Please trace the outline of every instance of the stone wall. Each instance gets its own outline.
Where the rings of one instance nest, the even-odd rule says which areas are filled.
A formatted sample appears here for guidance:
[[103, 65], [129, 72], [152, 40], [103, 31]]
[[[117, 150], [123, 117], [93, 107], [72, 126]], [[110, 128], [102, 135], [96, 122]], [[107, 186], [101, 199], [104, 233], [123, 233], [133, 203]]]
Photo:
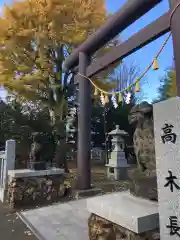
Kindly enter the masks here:
[[7, 199], [10, 207], [13, 208], [25, 206], [28, 206], [40, 204], [51, 203], [57, 201], [65, 194], [64, 178], [64, 174], [55, 174], [51, 175], [47, 175], [23, 177], [15, 177], [9, 176], [8, 185], [8, 190]]

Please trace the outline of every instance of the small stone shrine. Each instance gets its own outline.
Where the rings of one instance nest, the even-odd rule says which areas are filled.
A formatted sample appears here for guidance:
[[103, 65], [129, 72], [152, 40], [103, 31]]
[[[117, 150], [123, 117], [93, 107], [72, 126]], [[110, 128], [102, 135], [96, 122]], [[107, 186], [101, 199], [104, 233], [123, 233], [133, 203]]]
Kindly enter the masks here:
[[125, 143], [123, 137], [129, 135], [124, 130], [120, 130], [119, 126], [117, 125], [115, 130], [114, 130], [107, 134], [113, 136], [112, 141], [112, 151], [110, 155], [109, 163], [107, 165], [106, 163], [107, 171], [107, 175], [109, 179], [122, 180], [127, 179], [127, 169], [129, 168], [129, 164], [127, 162], [127, 158], [126, 160], [124, 151], [125, 145]]

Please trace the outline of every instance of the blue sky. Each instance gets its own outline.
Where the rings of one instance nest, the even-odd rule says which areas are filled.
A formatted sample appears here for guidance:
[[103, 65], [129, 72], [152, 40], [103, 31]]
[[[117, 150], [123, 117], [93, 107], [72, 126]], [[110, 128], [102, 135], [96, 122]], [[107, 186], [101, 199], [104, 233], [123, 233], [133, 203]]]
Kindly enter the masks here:
[[[170, 40], [166, 46], [159, 59], [160, 70], [156, 71], [149, 71], [145, 78], [143, 80], [143, 92], [144, 100], [150, 101], [156, 97], [157, 93], [157, 89], [160, 83], [160, 80], [165, 73], [165, 70], [172, 65], [173, 57], [173, 52], [172, 41]], [[125, 59], [125, 62], [130, 63], [134, 62], [140, 70], [140, 74], [145, 69], [152, 60], [156, 54], [159, 50], [163, 42], [167, 35], [164, 36], [138, 51]], [[159, 4], [153, 9], [121, 33], [121, 38], [123, 41], [127, 39], [142, 28], [153, 21], [159, 17], [164, 13], [168, 11], [168, 0], [163, 0], [163, 2]], [[119, 8], [128, 0], [105, 0], [107, 9], [109, 12], [113, 13], [119, 10]], [[0, 0], [0, 5], [4, 3], [5, 1]], [[1, 90], [0, 97], [4, 95]]]
[[[166, 69], [172, 66], [173, 60], [173, 52], [172, 41], [171, 38], [160, 56], [159, 60], [159, 64], [160, 68], [158, 71], [149, 71], [145, 78], [141, 80], [144, 81], [143, 86], [144, 100], [150, 101], [156, 97], [157, 93], [157, 89], [160, 83], [160, 80], [165, 73]], [[128, 57], [124, 60], [128, 63], [126, 64], [130, 63], [135, 62], [140, 69], [140, 73], [147, 67], [161, 47], [163, 42], [167, 36], [167, 34], [150, 44]], [[167, 12], [169, 7], [168, 0], [163, 0], [163, 2], [159, 4], [145, 15], [121, 33], [121, 37], [123, 41], [127, 39], [142, 28], [158, 18], [166, 12]], [[106, 0], [106, 6], [108, 11], [113, 13], [117, 11], [127, 0]]]

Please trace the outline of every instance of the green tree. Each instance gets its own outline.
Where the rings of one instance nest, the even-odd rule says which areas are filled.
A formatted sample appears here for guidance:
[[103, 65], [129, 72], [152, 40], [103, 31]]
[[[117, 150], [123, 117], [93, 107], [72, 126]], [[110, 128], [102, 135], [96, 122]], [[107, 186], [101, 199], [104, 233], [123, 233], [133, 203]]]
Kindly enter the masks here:
[[35, 107], [34, 104], [28, 102], [24, 102], [22, 105], [14, 99], [10, 98], [7, 102], [0, 101], [0, 146], [4, 146], [6, 140], [10, 139], [14, 139], [16, 142], [16, 167], [25, 167], [29, 157], [29, 149], [31, 142], [31, 136], [33, 132], [41, 132], [45, 133], [48, 138], [48, 143], [46, 149], [47, 149], [46, 158], [45, 160], [50, 161], [53, 157], [54, 146], [53, 141], [52, 131], [52, 127], [49, 123], [49, 119], [48, 110], [40, 108], [38, 104]]
[[166, 100], [172, 97], [178, 96], [177, 95], [176, 78], [176, 74], [174, 68], [170, 68], [172, 69], [168, 69], [165, 74], [161, 80], [161, 83], [159, 88], [158, 89], [158, 95], [157, 99], [152, 102], [157, 102]]

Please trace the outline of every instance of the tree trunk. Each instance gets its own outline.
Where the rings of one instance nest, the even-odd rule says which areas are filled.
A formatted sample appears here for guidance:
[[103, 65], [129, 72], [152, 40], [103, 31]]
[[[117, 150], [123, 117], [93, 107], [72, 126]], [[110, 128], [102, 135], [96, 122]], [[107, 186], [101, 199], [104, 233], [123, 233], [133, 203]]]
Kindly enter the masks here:
[[56, 144], [56, 149], [54, 161], [56, 165], [58, 168], [62, 168], [65, 169], [65, 172], [68, 172], [67, 159], [66, 157], [67, 153], [66, 140], [64, 137], [63, 139], [59, 139]]
[[67, 158], [67, 146], [66, 139], [65, 122], [63, 121], [59, 121], [57, 125], [56, 123], [55, 129], [56, 147], [54, 161], [57, 167], [60, 168], [64, 168], [66, 173], [67, 171], [68, 173]]

